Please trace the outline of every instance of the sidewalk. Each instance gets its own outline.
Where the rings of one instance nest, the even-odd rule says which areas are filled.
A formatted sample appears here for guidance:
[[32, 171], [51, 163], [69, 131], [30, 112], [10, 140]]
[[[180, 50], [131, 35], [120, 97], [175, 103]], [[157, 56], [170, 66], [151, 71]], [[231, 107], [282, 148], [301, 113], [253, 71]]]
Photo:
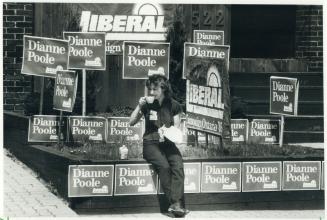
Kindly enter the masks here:
[[[67, 203], [50, 192], [45, 183], [37, 178], [35, 172], [19, 161], [15, 158], [7, 154], [6, 149], [4, 152], [4, 212], [5, 216], [14, 217], [35, 217], [39, 216], [46, 217], [87, 217], [87, 219], [93, 219], [98, 217], [111, 219], [115, 218], [124, 219], [134, 218], [143, 219], [171, 219], [171, 218], [160, 213], [139, 213], [127, 214], [81, 214], [79, 215], [69, 208]], [[202, 219], [206, 218], [215, 219], [228, 219], [235, 218], [240, 219], [247, 218], [266, 219], [264, 218], [285, 219], [320, 219], [325, 216], [324, 210], [255, 210], [233, 211], [229, 210], [225, 211], [221, 210], [217, 211], [191, 211], [191, 213], [184, 218], [187, 219]]]
[[11, 217], [36, 217], [40, 216], [45, 217], [76, 217], [78, 216], [74, 211], [69, 208], [67, 203], [60, 199], [49, 191], [49, 189], [45, 187], [45, 183], [43, 183], [38, 179], [33, 171], [15, 158], [7, 154], [8, 152], [4, 149], [3, 156], [4, 154], [4, 215]]

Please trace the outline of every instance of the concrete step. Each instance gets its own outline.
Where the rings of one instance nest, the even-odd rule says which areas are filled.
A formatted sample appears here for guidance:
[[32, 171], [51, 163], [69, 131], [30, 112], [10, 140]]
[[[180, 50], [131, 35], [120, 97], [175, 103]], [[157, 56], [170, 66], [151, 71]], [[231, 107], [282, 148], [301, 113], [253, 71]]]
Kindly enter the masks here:
[[[301, 115], [323, 115], [323, 102], [321, 101], [303, 101], [298, 103], [298, 114]], [[266, 102], [260, 101], [249, 101], [245, 100], [247, 104], [247, 106], [245, 110], [245, 114], [258, 114], [269, 115], [270, 113], [270, 108], [269, 101], [264, 101]]]
[[324, 132], [322, 131], [313, 131], [309, 132], [303, 131], [285, 131], [284, 134], [284, 143], [302, 143], [300, 142], [307, 143], [319, 143], [324, 142]]
[[321, 72], [284, 72], [286, 73], [278, 72], [267, 73], [257, 72], [253, 73], [241, 72], [230, 72], [229, 77], [230, 75], [230, 85], [233, 86], [269, 86], [270, 78], [270, 76], [275, 76], [286, 77], [297, 78], [299, 81], [300, 88], [303, 86], [323, 86], [323, 73]]

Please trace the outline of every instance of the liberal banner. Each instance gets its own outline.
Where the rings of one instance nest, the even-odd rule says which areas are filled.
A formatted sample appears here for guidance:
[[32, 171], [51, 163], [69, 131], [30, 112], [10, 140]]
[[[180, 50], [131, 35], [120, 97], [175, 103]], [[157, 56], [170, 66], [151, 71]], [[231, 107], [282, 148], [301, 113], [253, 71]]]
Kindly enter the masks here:
[[123, 45], [123, 41], [151, 41], [162, 42], [166, 41], [167, 26], [172, 22], [173, 14], [176, 5], [168, 4], [159, 4], [154, 2], [148, 3], [141, 3], [130, 4], [126, 3], [122, 4], [86, 4], [88, 3], [78, 4], [78, 7], [82, 9], [81, 13], [80, 22], [81, 32], [106, 32], [106, 49], [107, 55], [122, 55], [124, 50]]
[[229, 138], [230, 136], [230, 103], [229, 80], [228, 72], [229, 54], [229, 46], [219, 46], [205, 45], [190, 43], [184, 43], [184, 55], [183, 76], [187, 77], [186, 90], [186, 97], [187, 127], [193, 129], [212, 134]]
[[[60, 124], [59, 120], [59, 116], [53, 115], [34, 115], [29, 118], [28, 138], [28, 142], [57, 142], [58, 140], [59, 124]], [[65, 132], [67, 127], [67, 121], [66, 117], [63, 117], [62, 120], [62, 130], [61, 128], [62, 133], [61, 133], [60, 137], [62, 141], [65, 141], [66, 136]]]
[[105, 141], [106, 133], [106, 119], [102, 117], [90, 116], [70, 116], [69, 118], [68, 129], [68, 133], [69, 141], [71, 142], [78, 141], [76, 142], [90, 141], [101, 142]]
[[194, 30], [193, 33], [194, 33], [193, 38], [193, 42], [195, 43], [209, 45], [224, 45], [224, 31], [212, 30]]
[[85, 197], [106, 196], [112, 196], [113, 194], [114, 167], [114, 165], [69, 165], [68, 180], [68, 197]]
[[55, 78], [57, 70], [67, 70], [68, 66], [68, 41], [55, 39], [51, 38], [47, 38], [31, 36], [24, 36], [23, 55], [23, 61], [21, 73], [23, 74], [40, 76], [49, 77]]
[[299, 82], [296, 78], [291, 78], [271, 76], [270, 79], [270, 113], [273, 114], [288, 115], [292, 115], [297, 116], [298, 104]]
[[77, 69], [100, 70], [106, 70], [106, 53], [105, 49], [106, 45], [105, 38], [105, 33], [97, 32], [99, 33], [87, 32], [89, 33], [81, 32], [63, 32], [64, 39], [69, 41], [69, 50], [68, 69]]
[[124, 41], [123, 64], [123, 79], [147, 79], [151, 75], [156, 74], [160, 74], [165, 76], [169, 79], [169, 58], [170, 50], [169, 52], [170, 44], [168, 43], [164, 43], [142, 42], [134, 42]]
[[72, 112], [75, 102], [76, 97], [77, 87], [78, 74], [74, 71], [57, 71], [57, 76], [56, 76], [54, 92], [53, 101], [53, 107], [54, 109], [63, 111]]
[[250, 124], [250, 126], [248, 140], [250, 143], [269, 144], [277, 144], [279, 143], [280, 133], [280, 120], [260, 119], [253, 119]]
[[153, 194], [157, 194], [158, 179], [158, 175], [150, 164], [115, 164], [115, 182], [114, 195], [136, 195]]

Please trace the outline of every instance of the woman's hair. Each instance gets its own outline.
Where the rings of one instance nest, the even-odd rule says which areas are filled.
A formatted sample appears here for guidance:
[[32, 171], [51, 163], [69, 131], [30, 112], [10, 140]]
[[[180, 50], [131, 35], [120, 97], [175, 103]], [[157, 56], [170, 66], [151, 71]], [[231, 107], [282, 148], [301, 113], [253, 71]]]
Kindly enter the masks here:
[[172, 94], [172, 91], [171, 86], [169, 82], [166, 77], [162, 75], [154, 74], [155, 75], [151, 75], [146, 81], [146, 86], [149, 90], [151, 86], [152, 85], [157, 86], [159, 85], [163, 91], [166, 98], [171, 98]]

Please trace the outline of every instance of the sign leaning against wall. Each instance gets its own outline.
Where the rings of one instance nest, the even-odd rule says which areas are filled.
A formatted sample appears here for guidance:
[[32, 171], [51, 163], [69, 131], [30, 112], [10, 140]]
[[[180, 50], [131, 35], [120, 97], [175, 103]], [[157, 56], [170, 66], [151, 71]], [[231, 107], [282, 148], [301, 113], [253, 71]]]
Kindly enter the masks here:
[[229, 80], [228, 74], [229, 52], [229, 46], [208, 45], [204, 45], [192, 43], [184, 43], [184, 49], [183, 76], [187, 79], [186, 98], [186, 102], [187, 120], [186, 118], [187, 127], [193, 129], [220, 136], [226, 137], [230, 137], [230, 103]]

